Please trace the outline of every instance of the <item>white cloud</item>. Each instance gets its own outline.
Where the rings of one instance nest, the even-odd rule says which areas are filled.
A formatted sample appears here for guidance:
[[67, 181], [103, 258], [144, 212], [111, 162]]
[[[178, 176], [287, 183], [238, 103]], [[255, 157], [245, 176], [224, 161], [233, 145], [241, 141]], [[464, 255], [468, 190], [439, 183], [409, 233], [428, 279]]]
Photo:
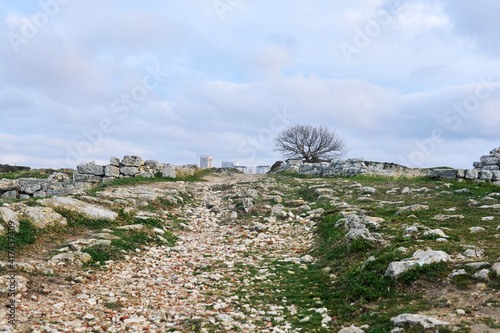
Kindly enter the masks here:
[[[440, 1], [418, 0], [404, 3], [388, 23], [353, 58], [353, 63], [347, 62], [339, 48], [339, 43], [350, 43], [388, 2], [380, 0], [336, 1], [244, 1], [220, 19], [210, 2], [176, 1], [165, 4], [110, 1], [99, 7], [97, 1], [69, 4], [15, 54], [7, 38], [0, 40], [0, 162], [23, 163], [32, 166], [52, 166], [65, 164], [69, 149], [82, 150], [84, 158], [106, 162], [111, 155], [135, 154], [172, 163], [193, 163], [198, 154], [212, 154], [218, 159], [244, 161], [248, 164], [269, 164], [280, 157], [272, 149], [272, 135], [287, 124], [298, 123], [325, 125], [337, 130], [352, 149], [350, 155], [400, 163], [418, 149], [437, 127], [444, 129], [447, 137], [420, 162], [426, 166], [438, 165], [463, 166], [495, 147], [499, 122], [497, 115], [500, 88], [454, 130], [442, 115], [473, 93], [479, 78], [491, 75], [494, 82], [500, 79], [500, 53], [491, 52], [500, 30], [494, 13], [495, 3], [484, 0], [477, 2], [458, 1], [456, 6]], [[157, 66], [168, 73], [159, 86], [147, 92], [146, 98], [131, 109], [125, 120], [112, 111], [112, 103], [142, 84], [149, 69]], [[2, 15], [0, 33], [19, 32], [21, 25], [41, 8], [18, 8]], [[114, 130], [100, 133], [99, 121], [110, 118]], [[288, 119], [283, 120], [282, 108], [287, 108]]]

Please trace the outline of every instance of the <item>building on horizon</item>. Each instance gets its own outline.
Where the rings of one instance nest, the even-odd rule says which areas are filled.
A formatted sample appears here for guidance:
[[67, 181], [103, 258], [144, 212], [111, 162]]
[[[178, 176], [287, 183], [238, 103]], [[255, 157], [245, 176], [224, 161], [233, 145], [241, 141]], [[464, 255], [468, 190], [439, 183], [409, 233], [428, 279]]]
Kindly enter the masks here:
[[262, 166], [257, 166], [256, 169], [256, 174], [266, 174], [269, 170], [270, 172], [271, 166], [265, 165], [264, 165], [260, 165]]
[[244, 173], [248, 173], [248, 168], [245, 166], [235, 166], [233, 167], [239, 170]]
[[240, 164], [236, 161], [231, 161], [233, 162], [221, 162], [221, 167], [228, 167], [233, 168], [239, 165]]
[[214, 157], [205, 155], [200, 157], [200, 168], [202, 169], [213, 168], [213, 158]]

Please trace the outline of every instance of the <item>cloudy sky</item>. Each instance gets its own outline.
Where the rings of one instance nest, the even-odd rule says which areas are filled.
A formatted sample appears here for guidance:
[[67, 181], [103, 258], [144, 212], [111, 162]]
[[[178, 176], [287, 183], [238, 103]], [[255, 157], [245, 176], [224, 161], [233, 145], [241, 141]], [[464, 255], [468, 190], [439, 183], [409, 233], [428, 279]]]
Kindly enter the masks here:
[[273, 149], [272, 138], [283, 129], [294, 124], [322, 125], [334, 130], [344, 139], [350, 151], [346, 157], [362, 157], [366, 160], [393, 162], [416, 167], [445, 166], [466, 168], [500, 143], [500, 2], [496, 0], [350, 0], [173, 0], [169, 1], [151, 0], [19, 0], [1, 4], [0, 10], [0, 162], [35, 167], [73, 167], [84, 161], [108, 162], [110, 156], [138, 155], [144, 158], [179, 164], [195, 163], [201, 155], [213, 155], [215, 167], [222, 161], [239, 161], [243, 165], [271, 164], [281, 158]]

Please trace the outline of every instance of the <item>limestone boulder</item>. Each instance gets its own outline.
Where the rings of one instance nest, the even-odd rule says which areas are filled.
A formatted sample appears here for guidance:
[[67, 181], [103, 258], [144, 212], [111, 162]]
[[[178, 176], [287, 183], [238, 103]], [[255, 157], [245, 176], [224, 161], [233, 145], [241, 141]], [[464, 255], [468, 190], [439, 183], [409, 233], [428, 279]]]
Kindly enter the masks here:
[[478, 179], [479, 174], [478, 170], [474, 169], [468, 169], [466, 170], [465, 171], [465, 178], [470, 180], [474, 180]]
[[21, 213], [25, 219], [29, 220], [35, 227], [40, 228], [45, 228], [49, 226], [67, 226], [67, 221], [65, 217], [54, 211], [49, 207], [25, 207], [21, 209]]
[[430, 249], [424, 251], [419, 249], [414, 253], [412, 258], [405, 259], [401, 261], [395, 262], [391, 262], [388, 267], [385, 273], [386, 276], [396, 277], [400, 274], [412, 268], [413, 266], [418, 265], [422, 266], [428, 264], [442, 262], [446, 262], [451, 261], [451, 257], [443, 251], [434, 251]]
[[[17, 275], [15, 276], [9, 275], [5, 275], [0, 277], [0, 294], [5, 296], [12, 292], [19, 294], [25, 293], [27, 290], [28, 279], [22, 276]], [[11, 288], [12, 285], [15, 288]]]
[[93, 174], [82, 174], [78, 173], [74, 175], [74, 179], [76, 182], [87, 183], [101, 183], [103, 178], [102, 176], [97, 176]]
[[429, 175], [433, 178], [440, 179], [453, 179], [457, 178], [458, 174], [458, 170], [454, 169], [433, 169], [435, 170], [431, 170], [431, 174]]
[[163, 165], [164, 164], [154, 160], [146, 160], [144, 164], [144, 168], [149, 170], [154, 174], [161, 172]]
[[363, 333], [365, 332], [361, 329], [353, 325], [349, 326], [351, 327], [344, 328], [337, 332], [340, 333]]
[[64, 262], [70, 264], [75, 264], [80, 266], [85, 263], [89, 262], [93, 259], [90, 255], [90, 254], [79, 251], [75, 251], [77, 252], [71, 252], [58, 254], [51, 258], [51, 261], [56, 262]]
[[414, 204], [416, 205], [406, 206], [401, 208], [396, 212], [396, 216], [397, 215], [405, 213], [420, 211], [425, 210], [429, 210], [429, 206], [420, 204]]
[[137, 156], [129, 155], [125, 155], [121, 162], [121, 163], [123, 166], [130, 167], [139, 167], [143, 165], [144, 163], [143, 159], [141, 157]]
[[88, 174], [100, 176], [104, 176], [104, 166], [100, 165], [92, 164], [84, 164], [86, 165], [81, 165], [77, 166], [77, 169], [78, 173], [83, 174]]
[[[7, 207], [0, 207], [0, 216], [6, 224], [8, 228], [10, 224], [11, 225], [13, 226], [15, 231], [19, 233], [19, 221], [17, 216], [15, 212], [9, 208]], [[5, 228], [4, 231], [5, 233]]]
[[110, 165], [112, 166], [119, 167], [120, 165], [120, 161], [119, 159], [115, 157], [111, 157], [110, 160]]
[[395, 325], [400, 327], [409, 326], [420, 326], [426, 329], [430, 329], [434, 328], [438, 326], [443, 326], [450, 325], [450, 323], [442, 321], [432, 317], [414, 314], [402, 314], [395, 317], [390, 320]]
[[119, 177], [120, 175], [120, 171], [119, 167], [111, 165], [107, 165], [104, 169], [104, 173], [105, 177]]
[[117, 213], [108, 209], [95, 205], [84, 202], [73, 198], [67, 197], [53, 197], [55, 198], [42, 199], [37, 201], [42, 205], [54, 208], [61, 208], [70, 210], [75, 211], [93, 219], [105, 219], [113, 221], [118, 217]]
[[54, 173], [48, 177], [47, 181], [50, 182], [59, 182], [57, 183], [64, 182], [69, 182], [70, 180], [69, 176], [67, 174], [59, 172], [56, 172]]
[[170, 178], [174, 178], [177, 176], [176, 167], [170, 164], [165, 164], [167, 165], [164, 165], [161, 171], [162, 175], [162, 177]]
[[135, 177], [138, 173], [139, 175], [139, 169], [138, 167], [128, 166], [124, 166], [120, 168], [120, 174], [124, 176], [133, 177]]

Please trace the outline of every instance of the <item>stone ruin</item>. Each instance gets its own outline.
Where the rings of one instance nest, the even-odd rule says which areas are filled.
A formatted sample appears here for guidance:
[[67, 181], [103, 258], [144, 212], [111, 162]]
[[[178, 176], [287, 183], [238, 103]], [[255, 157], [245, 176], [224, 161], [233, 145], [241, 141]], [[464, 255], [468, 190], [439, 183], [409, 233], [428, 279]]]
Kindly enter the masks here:
[[278, 166], [276, 162], [272, 170], [278, 172], [283, 172], [285, 171], [294, 172], [305, 175], [329, 177], [338, 176], [353, 176], [367, 174], [392, 175], [396, 173], [404, 175], [409, 169], [399, 165], [391, 163], [386, 163], [368, 162], [361, 158], [352, 158], [347, 160], [335, 159], [330, 162], [312, 163], [303, 162], [302, 160], [290, 160], [283, 162]]
[[121, 161], [115, 157], [110, 157], [110, 165], [98, 165], [93, 162], [77, 166], [77, 172], [73, 174], [73, 181], [65, 173], [54, 173], [46, 179], [24, 178], [12, 180], [8, 179], [0, 179], [0, 199], [27, 199], [35, 197], [60, 196], [83, 193], [83, 191], [92, 187], [93, 185], [101, 183], [108, 183], [118, 178], [142, 177], [151, 178], [158, 176], [175, 178], [179, 174], [187, 174], [194, 175], [197, 165], [188, 165], [182, 166], [167, 164], [152, 160], [144, 161], [141, 157], [137, 156], [127, 155]]
[[436, 169], [431, 172], [431, 177], [439, 179], [455, 179], [459, 181], [470, 180], [481, 182], [491, 182], [500, 186], [500, 148], [496, 148], [491, 150], [489, 155], [483, 155], [478, 162], [473, 162], [473, 169]]
[[481, 182], [491, 182], [500, 186], [500, 148], [491, 150], [489, 155], [485, 155], [481, 157], [479, 162], [474, 162], [472, 169], [438, 169], [426, 170], [415, 168], [407, 168], [397, 164], [372, 162], [365, 161], [361, 158], [354, 158], [343, 160], [339, 159], [335, 159], [330, 162], [312, 163], [307, 163], [300, 160], [289, 160], [285, 162], [277, 162], [273, 165], [272, 172], [282, 172], [287, 171], [307, 175], [328, 177], [339, 176], [353, 176], [367, 174], [371, 174], [393, 176], [401, 176], [412, 175], [429, 176], [436, 179], [454, 179], [458, 181], [471, 180]]
[[147, 178], [152, 178], [156, 176], [169, 177], [174, 178], [179, 174], [187, 174], [194, 175], [195, 171], [198, 167], [195, 165], [189, 165], [181, 166], [163, 163], [153, 160], [144, 160], [138, 156], [126, 155], [121, 161], [115, 157], [111, 157], [109, 165], [98, 165], [93, 162], [77, 166], [77, 173], [74, 174], [74, 180], [77, 182], [90, 183], [108, 183], [118, 178], [142, 177]]
[[12, 180], [6, 179], [0, 180], [0, 199], [28, 199], [33, 197], [62, 196], [72, 194], [86, 187], [85, 184], [74, 182], [64, 173], [54, 173], [46, 179], [24, 178]]

